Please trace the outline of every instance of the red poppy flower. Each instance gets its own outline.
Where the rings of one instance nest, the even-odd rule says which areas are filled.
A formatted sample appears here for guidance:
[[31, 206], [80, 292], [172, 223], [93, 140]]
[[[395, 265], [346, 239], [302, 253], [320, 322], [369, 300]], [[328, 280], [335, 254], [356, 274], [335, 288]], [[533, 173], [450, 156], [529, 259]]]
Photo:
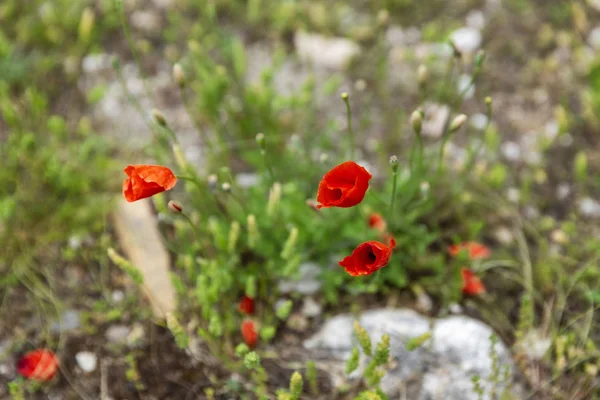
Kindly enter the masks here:
[[253, 314], [254, 310], [254, 300], [251, 298], [247, 296], [243, 296], [243, 297], [239, 304], [239, 309], [242, 313], [249, 314], [247, 315]]
[[369, 275], [388, 264], [392, 251], [396, 244], [394, 238], [390, 236], [389, 245], [386, 245], [380, 242], [374, 241], [370, 241], [362, 243], [356, 247], [352, 254], [346, 257], [338, 263], [351, 275], [356, 276]]
[[244, 320], [241, 326], [241, 330], [244, 341], [250, 348], [254, 348], [258, 340], [258, 335], [255, 324], [252, 320]]
[[40, 381], [47, 381], [52, 379], [59, 369], [59, 363], [58, 359], [52, 351], [45, 349], [37, 349], [27, 353], [18, 360], [17, 367], [18, 373], [29, 379]]
[[381, 233], [385, 232], [386, 228], [387, 228], [387, 224], [385, 220], [380, 214], [376, 213], [372, 213], [369, 217], [368, 222], [369, 227], [378, 231]]
[[482, 244], [475, 242], [466, 242], [459, 244], [451, 245], [448, 249], [449, 254], [454, 257], [458, 256], [463, 250], [468, 251], [469, 258], [473, 260], [478, 259], [488, 258], [491, 254], [491, 250], [486, 246]]
[[125, 199], [129, 202], [133, 202], [142, 199], [147, 198], [159, 193], [172, 189], [177, 184], [177, 178], [169, 168], [163, 166], [151, 165], [129, 165], [123, 171], [129, 176], [125, 180], [122, 188]]
[[335, 167], [325, 174], [320, 183], [318, 189], [317, 200], [320, 204], [316, 208], [337, 207], [348, 208], [359, 204], [363, 199], [368, 188], [372, 175], [364, 168], [352, 161], [347, 161]]
[[485, 287], [480, 278], [476, 276], [474, 272], [466, 268], [462, 268], [461, 271], [463, 282], [462, 292], [467, 295], [471, 296], [475, 296], [483, 293], [486, 291]]

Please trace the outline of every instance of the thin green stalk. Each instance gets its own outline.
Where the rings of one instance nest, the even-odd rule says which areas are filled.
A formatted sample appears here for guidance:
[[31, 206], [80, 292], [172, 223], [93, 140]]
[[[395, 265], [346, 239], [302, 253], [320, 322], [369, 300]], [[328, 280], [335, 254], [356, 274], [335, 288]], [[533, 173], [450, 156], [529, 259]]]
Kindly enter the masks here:
[[390, 163], [392, 170], [393, 182], [391, 198], [390, 205], [390, 213], [393, 217], [395, 201], [397, 187], [398, 167], [398, 159], [396, 155], [390, 157]]
[[354, 133], [352, 125], [352, 118], [351, 109], [349, 101], [349, 94], [345, 92], [341, 94], [341, 97], [344, 102], [346, 106], [347, 116], [347, 126], [350, 145], [350, 159], [352, 160], [354, 159], [355, 145], [355, 140]]

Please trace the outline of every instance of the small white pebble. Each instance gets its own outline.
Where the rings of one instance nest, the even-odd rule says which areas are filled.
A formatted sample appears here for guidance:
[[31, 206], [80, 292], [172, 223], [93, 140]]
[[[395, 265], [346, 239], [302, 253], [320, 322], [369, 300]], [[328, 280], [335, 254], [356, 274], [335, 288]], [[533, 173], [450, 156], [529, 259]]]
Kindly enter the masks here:
[[474, 129], [479, 130], [483, 130], [486, 126], [488, 122], [488, 119], [486, 115], [481, 113], [473, 114], [470, 118], [470, 124]]
[[76, 353], [75, 358], [78, 365], [85, 373], [90, 373], [96, 370], [97, 366], [97, 357], [94, 353], [87, 351], [83, 351]]
[[562, 183], [557, 186], [556, 194], [558, 200], [562, 200], [566, 199], [569, 195], [571, 191], [570, 185], [567, 183]]
[[600, 203], [588, 197], [583, 199], [579, 203], [579, 210], [582, 215], [596, 218], [600, 217]]
[[520, 147], [517, 143], [512, 141], [508, 141], [508, 142], [503, 143], [501, 147], [501, 151], [505, 158], [509, 160], [514, 162], [519, 160], [521, 156], [521, 149]]
[[516, 188], [513, 187], [508, 189], [506, 194], [509, 201], [513, 203], [518, 203], [520, 199], [520, 191]]
[[111, 297], [113, 301], [114, 302], [118, 303], [124, 300], [125, 296], [124, 292], [120, 290], [116, 290], [112, 292]]

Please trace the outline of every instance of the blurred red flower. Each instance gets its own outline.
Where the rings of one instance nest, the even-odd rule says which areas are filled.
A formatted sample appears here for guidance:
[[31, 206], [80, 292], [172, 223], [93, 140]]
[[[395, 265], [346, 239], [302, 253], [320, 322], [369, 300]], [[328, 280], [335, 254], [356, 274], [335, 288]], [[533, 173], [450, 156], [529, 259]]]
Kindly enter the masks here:
[[475, 273], [468, 269], [463, 267], [461, 271], [463, 282], [462, 292], [466, 295], [473, 296], [479, 295], [487, 291], [486, 290], [485, 287], [480, 278], [475, 275]]
[[380, 214], [376, 213], [372, 213], [369, 217], [368, 222], [369, 227], [378, 231], [381, 233], [385, 232], [385, 231], [387, 227], [387, 223], [383, 217]]
[[359, 204], [363, 199], [368, 188], [372, 175], [364, 168], [352, 161], [346, 161], [327, 172], [322, 179], [319, 185], [317, 197], [317, 201], [322, 204], [317, 205], [317, 208], [338, 207], [348, 208]]
[[18, 360], [17, 367], [17, 372], [26, 378], [41, 381], [46, 381], [50, 380], [55, 376], [59, 369], [59, 362], [57, 357], [51, 350], [43, 349], [36, 349], [25, 354]]
[[241, 328], [241, 332], [245, 343], [251, 348], [255, 347], [258, 340], [258, 335], [255, 324], [252, 320], [247, 319], [242, 322]]
[[239, 309], [242, 313], [249, 314], [247, 315], [253, 314], [254, 310], [254, 300], [251, 298], [245, 295], [241, 300], [239, 304]]
[[491, 250], [486, 246], [482, 244], [475, 242], [465, 242], [463, 243], [449, 246], [448, 251], [451, 256], [455, 257], [459, 255], [463, 251], [468, 251], [469, 258], [473, 260], [478, 259], [488, 258], [491, 254]]
[[345, 269], [347, 273], [353, 276], [360, 276], [369, 275], [388, 264], [392, 251], [396, 244], [394, 238], [390, 236], [389, 245], [386, 245], [380, 242], [374, 241], [370, 241], [362, 243], [348, 256], [338, 263]]
[[124, 180], [122, 188], [124, 197], [129, 202], [133, 202], [142, 199], [147, 198], [159, 193], [172, 189], [177, 184], [177, 179], [173, 172], [167, 167], [155, 165], [129, 165], [124, 170], [128, 177]]

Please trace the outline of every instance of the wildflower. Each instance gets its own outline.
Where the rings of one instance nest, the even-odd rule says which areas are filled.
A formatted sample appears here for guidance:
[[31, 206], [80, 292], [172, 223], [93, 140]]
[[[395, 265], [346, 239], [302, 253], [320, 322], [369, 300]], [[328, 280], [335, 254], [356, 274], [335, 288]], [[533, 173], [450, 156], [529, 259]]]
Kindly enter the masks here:
[[177, 178], [169, 168], [163, 166], [151, 165], [129, 165], [123, 170], [128, 176], [123, 183], [122, 189], [125, 199], [129, 202], [134, 202], [141, 199], [147, 198], [159, 193], [172, 189], [177, 184]]
[[258, 335], [255, 324], [252, 320], [246, 320], [242, 321], [241, 330], [244, 341], [248, 346], [250, 348], [254, 348], [258, 340]]
[[253, 314], [254, 310], [254, 300], [248, 296], [246, 295], [245, 295], [240, 302], [238, 307], [241, 312], [245, 314], [249, 315]]
[[350, 256], [345, 257], [339, 264], [341, 266], [352, 276], [358, 276], [369, 275], [388, 264], [392, 251], [396, 244], [394, 237], [389, 237], [389, 245], [375, 241], [364, 242], [357, 246]]
[[487, 258], [491, 255], [491, 250], [486, 246], [482, 244], [475, 242], [464, 242], [464, 243], [452, 245], [448, 249], [449, 254], [454, 257], [458, 256], [464, 250], [468, 251], [469, 258], [473, 260]]
[[382, 233], [385, 232], [386, 228], [387, 228], [387, 224], [385, 220], [380, 214], [376, 213], [372, 213], [369, 217], [368, 222], [369, 227], [378, 231]]
[[316, 208], [333, 207], [341, 207], [346, 208], [354, 206], [360, 203], [363, 199], [368, 188], [369, 180], [373, 177], [366, 169], [351, 161], [347, 161], [335, 167], [325, 174], [320, 183], [318, 189], [317, 200], [320, 204]]
[[27, 353], [22, 357], [19, 360], [17, 364], [17, 371], [26, 378], [41, 381], [47, 381], [52, 379], [56, 374], [59, 368], [59, 362], [57, 357], [51, 350], [45, 349], [37, 349]]
[[462, 268], [461, 272], [463, 283], [462, 291], [465, 295], [474, 296], [484, 293], [486, 291], [485, 287], [480, 278], [475, 275], [472, 271], [466, 268]]

